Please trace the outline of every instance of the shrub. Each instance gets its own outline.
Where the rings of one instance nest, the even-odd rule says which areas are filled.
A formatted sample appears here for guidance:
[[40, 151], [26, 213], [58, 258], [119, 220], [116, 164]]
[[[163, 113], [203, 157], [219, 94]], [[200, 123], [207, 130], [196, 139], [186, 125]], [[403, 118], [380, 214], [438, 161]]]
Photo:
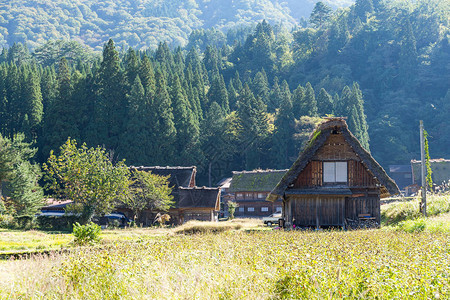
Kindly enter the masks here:
[[91, 222], [91, 223], [84, 225], [80, 225], [77, 221], [73, 226], [73, 234], [75, 238], [74, 242], [76, 243], [74, 244], [80, 245], [91, 244], [99, 241], [100, 240], [100, 236], [101, 228], [100, 226], [96, 224]]
[[36, 219], [37, 224], [39, 228], [39, 229], [46, 230], [50, 230], [69, 231], [73, 228], [73, 224], [77, 223], [75, 222], [80, 222], [80, 217], [75, 215], [52, 216], [39, 215]]
[[0, 228], [10, 228], [15, 227], [15, 221], [12, 215], [4, 214], [0, 214]]

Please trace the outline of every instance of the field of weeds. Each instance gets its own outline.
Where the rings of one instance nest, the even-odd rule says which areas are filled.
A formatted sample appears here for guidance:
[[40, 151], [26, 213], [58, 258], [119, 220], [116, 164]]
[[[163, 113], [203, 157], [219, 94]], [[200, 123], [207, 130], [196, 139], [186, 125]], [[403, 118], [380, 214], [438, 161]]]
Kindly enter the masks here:
[[13, 260], [0, 262], [0, 298], [47, 299], [135, 299], [150, 298], [173, 299], [271, 299], [275, 298], [328, 299], [373, 299], [415, 299], [450, 298], [450, 236], [446, 234], [410, 233], [380, 230], [318, 232], [314, 231], [248, 231], [240, 230], [190, 235], [181, 234], [161, 235], [151, 239], [110, 243], [99, 249], [80, 248], [69, 253], [45, 256], [36, 256], [27, 260]]

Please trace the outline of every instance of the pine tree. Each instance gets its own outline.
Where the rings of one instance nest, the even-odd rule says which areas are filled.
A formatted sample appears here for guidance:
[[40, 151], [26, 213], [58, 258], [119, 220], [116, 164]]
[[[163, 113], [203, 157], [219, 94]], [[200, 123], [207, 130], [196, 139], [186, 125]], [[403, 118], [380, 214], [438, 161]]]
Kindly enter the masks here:
[[363, 96], [358, 84], [355, 82], [352, 87], [350, 101], [350, 103], [348, 103], [348, 107], [352, 109], [349, 112], [349, 126], [350, 130], [355, 129], [352, 131], [358, 139], [363, 147], [369, 152], [369, 142], [368, 127], [364, 110], [364, 103]]
[[332, 114], [333, 112], [333, 101], [332, 96], [328, 94], [324, 88], [321, 88], [321, 89], [317, 98], [317, 106], [319, 114], [323, 116], [327, 114]]
[[281, 99], [282, 97], [280, 88], [277, 76], [276, 78], [275, 76], [274, 81], [271, 91], [270, 92], [269, 100], [270, 99], [269, 103], [267, 104], [268, 112], [274, 112], [280, 105]]
[[318, 116], [317, 109], [317, 102], [316, 102], [314, 89], [313, 89], [311, 84], [308, 82], [305, 86], [305, 92], [301, 106], [301, 115], [310, 116]]
[[268, 132], [268, 125], [265, 105], [259, 98], [255, 98], [248, 85], [245, 83], [239, 98], [239, 104], [237, 112], [239, 132], [240, 149], [242, 150], [245, 169], [250, 170], [261, 166], [261, 158], [262, 144]]
[[98, 144], [104, 143], [107, 148], [115, 150], [118, 147], [121, 134], [123, 130], [123, 121], [126, 114], [126, 102], [125, 98], [124, 77], [120, 68], [120, 63], [118, 53], [115, 49], [114, 42], [110, 39], [103, 49], [103, 59], [97, 74], [98, 98], [98, 110], [96, 113], [99, 137]]
[[302, 105], [305, 92], [303, 87], [301, 85], [297, 85], [299, 86], [294, 90], [292, 97], [292, 102], [294, 118], [298, 120], [299, 120], [302, 115]]
[[194, 161], [198, 148], [199, 128], [199, 124], [189, 106], [189, 103], [185, 97], [177, 75], [173, 74], [170, 86], [171, 88], [170, 94], [173, 110], [173, 118], [176, 131], [176, 140], [174, 144], [175, 150], [181, 160], [177, 161], [178, 164], [188, 164]]
[[323, 2], [319, 1], [315, 5], [310, 16], [310, 23], [317, 27], [321, 26], [330, 19], [331, 13], [332, 11], [330, 7]]
[[174, 143], [176, 136], [176, 130], [175, 126], [171, 100], [168, 92], [164, 74], [159, 70], [157, 70], [155, 75], [156, 83], [156, 90], [154, 100], [152, 104], [152, 109], [153, 113], [152, 124], [153, 139], [154, 143], [153, 147], [155, 155], [155, 161], [159, 164], [169, 164], [174, 154]]
[[155, 92], [156, 87], [154, 70], [149, 58], [146, 54], [144, 56], [139, 67], [138, 73], [141, 80], [142, 86], [144, 87], [147, 97], [152, 98]]
[[293, 138], [295, 122], [291, 100], [291, 96], [287, 82], [283, 81], [281, 89], [282, 91], [281, 95], [282, 95], [280, 107], [276, 115], [275, 126], [275, 130], [273, 135], [272, 152], [275, 159], [274, 164], [283, 168], [289, 167], [292, 163], [289, 158], [294, 154], [293, 147], [292, 148], [293, 143], [292, 138]]
[[150, 108], [145, 95], [145, 91], [140, 80], [139, 74], [137, 75], [132, 86], [128, 99], [127, 118], [126, 129], [123, 133], [121, 140], [121, 145], [118, 152], [121, 156], [126, 157], [127, 162], [132, 165], [144, 165], [151, 162], [149, 157], [147, 157], [146, 149], [149, 147], [148, 143], [151, 142], [151, 134], [148, 122], [150, 118], [149, 113]]
[[77, 121], [75, 115], [79, 107], [76, 107], [72, 101], [73, 92], [73, 88], [70, 71], [67, 60], [63, 58], [60, 62], [58, 67], [57, 82], [57, 90], [55, 99], [49, 104], [48, 111], [45, 116], [44, 123], [44, 136], [45, 142], [43, 146], [43, 154], [46, 158], [51, 150], [56, 150], [70, 137], [75, 139], [79, 137], [79, 132], [77, 126]]
[[127, 80], [127, 84], [131, 87], [134, 83], [136, 76], [138, 76], [139, 72], [139, 60], [134, 49], [130, 48], [129, 48], [126, 54], [124, 59], [125, 69], [125, 75]]
[[229, 113], [230, 108], [229, 110], [228, 92], [222, 75], [218, 73], [215, 73], [212, 77], [210, 90], [209, 88], [207, 95], [208, 99], [208, 103], [216, 102], [217, 103], [222, 107], [222, 109], [225, 113]]
[[255, 97], [258, 97], [262, 99], [264, 103], [268, 104], [269, 100], [269, 85], [267, 76], [263, 68], [262, 71], [258, 72], [255, 76], [253, 80], [252, 89], [254, 91]]
[[37, 139], [38, 133], [42, 124], [43, 112], [42, 96], [40, 86], [38, 75], [36, 70], [32, 70], [28, 75], [26, 84], [25, 89], [25, 98], [26, 114], [28, 115], [30, 131], [31, 136], [28, 136], [29, 140], [35, 141]]

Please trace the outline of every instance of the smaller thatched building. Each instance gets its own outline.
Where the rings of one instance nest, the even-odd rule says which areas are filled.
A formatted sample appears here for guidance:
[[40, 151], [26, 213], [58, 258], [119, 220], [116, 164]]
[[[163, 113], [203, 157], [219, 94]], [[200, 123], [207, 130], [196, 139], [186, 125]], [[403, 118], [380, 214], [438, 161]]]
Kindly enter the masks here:
[[361, 219], [372, 220], [374, 224], [380, 224], [380, 198], [400, 193], [397, 185], [351, 133], [348, 129], [347, 125], [343, 118], [330, 118], [325, 122], [320, 124], [310, 138], [305, 148], [292, 166], [269, 195], [267, 199], [273, 201], [282, 200], [283, 206], [283, 219], [286, 227], [329, 226], [340, 226], [344, 227], [349, 223], [355, 224]]
[[284, 175], [287, 171], [287, 169], [282, 170], [261, 170], [233, 172], [233, 176], [231, 182], [229, 192], [234, 195], [234, 200], [239, 206], [235, 213], [235, 216], [240, 217], [264, 217], [281, 210], [282, 206], [281, 200], [272, 202], [265, 201], [268, 195]]
[[[190, 220], [214, 221], [218, 221], [218, 215], [220, 208], [220, 188], [216, 188], [196, 187], [196, 167], [169, 166], [165, 167], [157, 166], [142, 166], [138, 167], [131, 167], [133, 170], [151, 172], [159, 176], [168, 176], [169, 185], [172, 189], [172, 195], [175, 203], [174, 207], [170, 208], [168, 213], [171, 217], [171, 224], [181, 224]], [[158, 211], [144, 210], [141, 217], [145, 225], [151, 225]], [[119, 209], [122, 212], [127, 213], [131, 219], [131, 211], [124, 207]]]

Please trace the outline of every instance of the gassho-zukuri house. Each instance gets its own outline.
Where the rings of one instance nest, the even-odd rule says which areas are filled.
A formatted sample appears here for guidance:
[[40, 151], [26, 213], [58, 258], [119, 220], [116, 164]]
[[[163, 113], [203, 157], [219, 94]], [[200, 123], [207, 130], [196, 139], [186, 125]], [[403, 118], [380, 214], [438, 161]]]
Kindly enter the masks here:
[[346, 227], [349, 223], [364, 219], [377, 221], [373, 224], [380, 224], [380, 198], [388, 197], [400, 193], [396, 183], [388, 176], [384, 170], [362, 146], [356, 138], [349, 130], [344, 118], [329, 118], [319, 125], [311, 136], [305, 148], [288, 171], [268, 196], [267, 200], [271, 201], [282, 200], [284, 228], [299, 227]]

